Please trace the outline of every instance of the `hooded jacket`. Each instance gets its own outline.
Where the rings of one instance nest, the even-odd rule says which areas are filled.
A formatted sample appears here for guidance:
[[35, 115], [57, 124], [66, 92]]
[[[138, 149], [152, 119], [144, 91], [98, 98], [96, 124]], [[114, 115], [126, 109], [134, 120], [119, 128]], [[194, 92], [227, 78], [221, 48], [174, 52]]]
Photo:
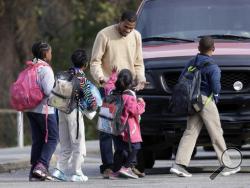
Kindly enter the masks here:
[[[134, 95], [123, 94], [122, 96], [124, 103], [124, 107], [123, 112], [121, 118], [122, 123], [125, 124], [127, 120], [130, 132], [130, 139], [131, 143], [135, 143], [142, 142], [141, 132], [140, 127], [139, 121], [139, 117], [145, 110], [145, 103], [146, 102], [137, 100], [137, 99], [134, 93]], [[112, 72], [112, 74], [107, 82], [104, 87], [105, 93], [105, 95], [110, 95], [111, 91], [115, 89], [115, 83], [117, 79], [117, 74], [116, 72]], [[123, 139], [123, 141], [128, 142], [129, 138], [129, 135], [126, 129], [121, 135]]]

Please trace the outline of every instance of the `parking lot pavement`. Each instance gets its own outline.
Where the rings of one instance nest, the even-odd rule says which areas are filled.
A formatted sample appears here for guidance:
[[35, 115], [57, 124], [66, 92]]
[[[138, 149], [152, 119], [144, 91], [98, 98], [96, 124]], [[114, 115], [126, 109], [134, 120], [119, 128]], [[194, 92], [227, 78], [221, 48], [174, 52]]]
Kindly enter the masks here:
[[[82, 167], [85, 174], [89, 177], [89, 181], [84, 183], [62, 182], [28, 182], [28, 176], [29, 170], [28, 168], [16, 170], [9, 170], [8, 172], [0, 173], [0, 187], [9, 188], [7, 187], [26, 188], [34, 188], [32, 187], [40, 188], [53, 187], [55, 188], [60, 187], [64, 188], [68, 187], [72, 188], [87, 187], [91, 188], [108, 187], [134, 187], [153, 188], [151, 187], [162, 188], [209, 188], [213, 187], [218, 188], [249, 188], [250, 182], [250, 149], [242, 149], [243, 158], [242, 169], [240, 173], [227, 177], [223, 177], [220, 175], [213, 181], [208, 178], [214, 170], [218, 167], [218, 161], [214, 152], [207, 152], [198, 147], [197, 157], [191, 161], [189, 171], [193, 174], [192, 178], [181, 178], [171, 174], [168, 172], [174, 160], [157, 160], [153, 169], [146, 169], [146, 177], [141, 179], [135, 180], [130, 179], [128, 180], [123, 179], [115, 180], [104, 180], [99, 172], [99, 166], [101, 162], [100, 156], [98, 151], [99, 146], [97, 141], [91, 141], [87, 143], [88, 154]], [[6, 162], [13, 160], [17, 160], [25, 157], [29, 158], [30, 147], [26, 147], [21, 150], [17, 148], [0, 149], [0, 159]], [[51, 168], [53, 168], [52, 164]]]
[[[30, 152], [31, 148], [30, 146], [26, 146], [22, 148], [15, 147], [7, 148], [1, 148], [0, 151], [0, 173], [5, 172], [13, 171], [14, 170], [21, 169], [29, 167], [30, 163], [29, 161], [30, 159]], [[99, 145], [98, 141], [94, 140], [96, 141], [87, 141], [86, 143], [87, 151], [87, 155], [95, 155], [99, 153]], [[52, 158], [52, 165], [55, 163], [59, 146], [58, 146], [54, 156]]]
[[[63, 182], [28, 182], [28, 176], [29, 170], [25, 169], [14, 171], [10, 173], [0, 173], [0, 187], [9, 188], [7, 187], [26, 188], [33, 188], [34, 186], [37, 188], [45, 188], [50, 187], [57, 188], [67, 188], [65, 187], [76, 188], [84, 187], [91, 188], [114, 187], [126, 187], [153, 188], [151, 187], [160, 188], [230, 188], [249, 188], [250, 182], [250, 177], [249, 179], [250, 172], [249, 166], [247, 166], [243, 167], [249, 172], [241, 172], [237, 174], [227, 177], [223, 177], [219, 175], [213, 182], [209, 178], [213, 170], [217, 168], [216, 164], [217, 160], [216, 158], [212, 157], [208, 159], [197, 159], [192, 161], [190, 170], [193, 174], [193, 178], [181, 178], [176, 176], [169, 173], [169, 169], [173, 160], [157, 160], [154, 168], [146, 170], [146, 177], [135, 180], [131, 179], [125, 179], [111, 180], [103, 179], [99, 172], [99, 166], [101, 161], [99, 155], [92, 155], [87, 157], [85, 162], [83, 166], [83, 170], [85, 174], [89, 177], [88, 181], [83, 183]], [[249, 158], [247, 162], [249, 164]]]

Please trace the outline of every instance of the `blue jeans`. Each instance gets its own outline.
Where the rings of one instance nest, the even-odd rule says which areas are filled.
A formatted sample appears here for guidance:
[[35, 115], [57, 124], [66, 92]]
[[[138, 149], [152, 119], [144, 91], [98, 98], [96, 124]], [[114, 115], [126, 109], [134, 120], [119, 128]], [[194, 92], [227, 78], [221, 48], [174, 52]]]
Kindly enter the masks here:
[[27, 115], [29, 119], [31, 128], [32, 137], [31, 158], [31, 166], [32, 164], [31, 171], [34, 168], [37, 163], [42, 163], [48, 170], [49, 166], [49, 163], [57, 145], [59, 132], [57, 123], [56, 116], [55, 114], [48, 114], [47, 124], [48, 126], [48, 140], [46, 144], [45, 142], [46, 128], [46, 115], [44, 114], [35, 113], [31, 112], [28, 112]]
[[112, 169], [113, 163], [113, 158], [112, 141], [112, 136], [113, 135], [102, 132], [99, 132], [99, 141], [101, 157], [102, 161], [102, 165], [100, 167], [100, 172], [102, 173], [108, 168]]

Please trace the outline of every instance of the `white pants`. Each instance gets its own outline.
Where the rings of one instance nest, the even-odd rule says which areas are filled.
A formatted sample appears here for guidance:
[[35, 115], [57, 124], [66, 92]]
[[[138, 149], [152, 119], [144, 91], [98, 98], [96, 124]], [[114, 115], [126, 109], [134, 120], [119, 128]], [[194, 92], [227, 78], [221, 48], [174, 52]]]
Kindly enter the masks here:
[[79, 128], [78, 139], [76, 139], [77, 129], [77, 111], [76, 109], [70, 114], [66, 114], [62, 112], [59, 112], [59, 129], [60, 149], [59, 160], [57, 164], [57, 168], [63, 172], [68, 169], [69, 159], [71, 158], [72, 169], [73, 173], [74, 173], [78, 175], [83, 175], [82, 171], [81, 166], [84, 161], [84, 156], [86, 156], [85, 132], [84, 122], [83, 120], [83, 116], [81, 112], [79, 112]]

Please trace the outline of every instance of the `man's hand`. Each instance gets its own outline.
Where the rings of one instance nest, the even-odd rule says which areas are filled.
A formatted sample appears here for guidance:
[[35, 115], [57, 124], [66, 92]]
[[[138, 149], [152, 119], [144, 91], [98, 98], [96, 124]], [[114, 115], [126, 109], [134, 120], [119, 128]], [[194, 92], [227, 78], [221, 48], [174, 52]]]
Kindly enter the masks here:
[[102, 79], [100, 80], [99, 81], [100, 85], [104, 85], [105, 83], [106, 82]]
[[102, 86], [106, 83], [103, 77], [100, 77], [99, 80], [99, 84]]
[[145, 81], [141, 81], [143, 82], [139, 82], [137, 85], [137, 86], [134, 87], [135, 91], [138, 91], [144, 89], [145, 85], [147, 82]]

